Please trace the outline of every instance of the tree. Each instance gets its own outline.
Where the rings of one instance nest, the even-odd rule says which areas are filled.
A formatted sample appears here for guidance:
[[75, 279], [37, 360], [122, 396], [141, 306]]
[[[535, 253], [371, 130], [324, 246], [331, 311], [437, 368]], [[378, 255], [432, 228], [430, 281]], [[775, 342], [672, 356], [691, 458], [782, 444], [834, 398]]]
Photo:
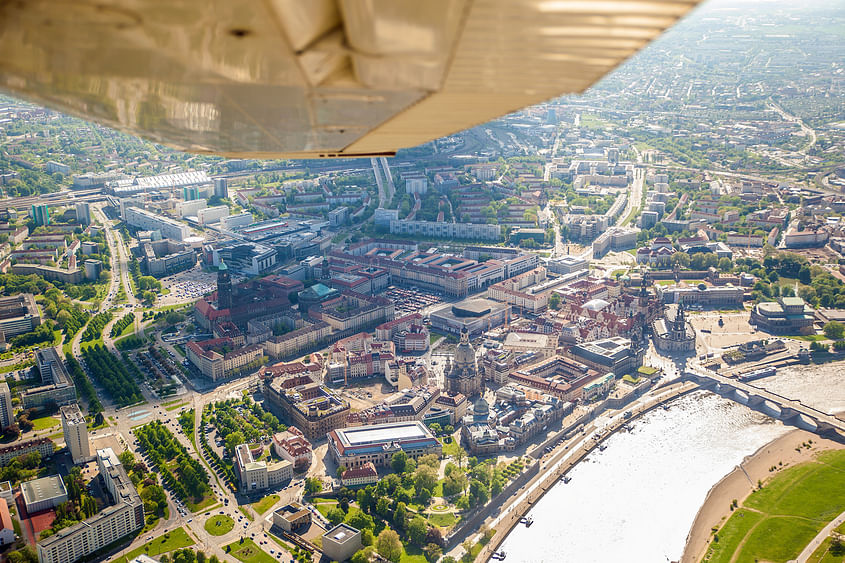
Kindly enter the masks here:
[[336, 474], [339, 480], [340, 479], [341, 479], [343, 474], [347, 469], [344, 465], [340, 465], [337, 469]]
[[431, 543], [423, 547], [423, 552], [428, 562], [433, 563], [439, 559], [442, 554], [442, 549], [437, 544]]
[[458, 463], [458, 467], [462, 469], [462, 462], [466, 457], [467, 453], [463, 448], [459, 446], [455, 453], [454, 457]]
[[349, 516], [348, 523], [351, 526], [357, 529], [362, 530], [370, 529], [371, 530], [375, 528], [374, 519], [369, 515], [360, 510], [356, 510]]
[[414, 473], [414, 486], [418, 495], [422, 490], [426, 490], [431, 494], [437, 483], [437, 471], [429, 465], [419, 465]]
[[238, 445], [246, 443], [246, 438], [241, 431], [236, 431], [226, 436], [225, 441], [225, 446], [228, 452], [232, 454]]
[[308, 496], [316, 493], [322, 491], [322, 483], [319, 479], [315, 478], [306, 478], [305, 483], [305, 492]]
[[548, 300], [548, 304], [550, 308], [555, 310], [559, 309], [561, 300], [559, 293], [552, 293]]
[[427, 532], [427, 521], [422, 517], [418, 515], [411, 519], [407, 526], [408, 536], [410, 538], [411, 542], [420, 547], [424, 546]]
[[335, 507], [331, 509], [327, 512], [327, 519], [331, 522], [332, 526], [336, 526], [342, 522], [345, 519], [346, 515], [340, 508]]
[[378, 536], [376, 540], [376, 547], [377, 551], [380, 555], [393, 562], [398, 563], [401, 557], [403, 550], [399, 535], [394, 531], [386, 527]]
[[405, 530], [407, 525], [407, 512], [406, 503], [402, 502], [398, 502], [394, 511], [392, 519], [395, 526], [400, 530]]
[[718, 265], [719, 269], [723, 272], [727, 272], [731, 270], [733, 265], [729, 257], [724, 257], [719, 260]]
[[824, 333], [826, 337], [832, 340], [842, 340], [845, 335], [845, 324], [835, 321], [829, 321], [824, 327]]
[[391, 465], [392, 469], [397, 473], [402, 473], [405, 469], [407, 461], [407, 454], [403, 451], [399, 451], [392, 456]]

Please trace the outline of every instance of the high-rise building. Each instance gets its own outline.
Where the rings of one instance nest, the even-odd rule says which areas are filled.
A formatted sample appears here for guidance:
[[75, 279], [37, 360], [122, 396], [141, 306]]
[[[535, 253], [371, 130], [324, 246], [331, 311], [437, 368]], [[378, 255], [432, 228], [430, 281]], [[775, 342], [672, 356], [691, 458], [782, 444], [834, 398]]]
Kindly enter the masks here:
[[77, 404], [63, 406], [60, 410], [64, 435], [67, 446], [75, 465], [87, 461], [91, 458], [90, 448], [86, 423], [85, 418]]
[[32, 205], [31, 210], [31, 216], [35, 222], [36, 226], [45, 226], [50, 224], [49, 215], [49, 209], [47, 204], [42, 204], [40, 205]]
[[221, 198], [228, 198], [228, 182], [226, 178], [214, 178], [214, 195]]
[[218, 310], [229, 309], [232, 307], [232, 283], [228, 268], [225, 263], [221, 260], [218, 270], [217, 285], [217, 292]]
[[5, 428], [11, 425], [14, 421], [11, 394], [10, 389], [7, 383], [0, 383], [0, 428]]
[[75, 204], [75, 209], [77, 221], [82, 225], [91, 225], [91, 217], [89, 204], [86, 202], [79, 202]]

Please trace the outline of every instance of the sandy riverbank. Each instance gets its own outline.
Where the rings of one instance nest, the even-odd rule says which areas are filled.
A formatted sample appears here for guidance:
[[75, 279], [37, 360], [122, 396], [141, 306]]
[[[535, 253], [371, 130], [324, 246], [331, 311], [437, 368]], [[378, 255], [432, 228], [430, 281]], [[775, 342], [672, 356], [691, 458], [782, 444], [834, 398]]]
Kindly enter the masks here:
[[[758, 480], [764, 482], [776, 473], [768, 470], [774, 465], [780, 470], [811, 460], [817, 453], [825, 450], [845, 448], [845, 444], [822, 438], [815, 434], [806, 431], [795, 429], [764, 446], [744, 460], [742, 464], [718, 482], [709, 492], [690, 529], [681, 563], [697, 563], [704, 555], [711, 539], [713, 527], [720, 527], [731, 513], [730, 506], [733, 499], [737, 499], [740, 504], [755, 488]], [[813, 441], [809, 449], [800, 445]]]

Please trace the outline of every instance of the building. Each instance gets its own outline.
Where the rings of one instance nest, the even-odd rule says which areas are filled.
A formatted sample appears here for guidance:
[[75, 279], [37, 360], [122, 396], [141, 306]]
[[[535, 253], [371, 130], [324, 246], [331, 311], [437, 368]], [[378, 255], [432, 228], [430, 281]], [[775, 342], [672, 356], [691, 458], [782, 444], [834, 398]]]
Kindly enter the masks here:
[[349, 213], [350, 209], [344, 206], [333, 210], [329, 211], [328, 215], [329, 223], [330, 227], [336, 228], [344, 225], [349, 217]]
[[533, 353], [537, 359], [543, 359], [551, 356], [555, 354], [558, 342], [558, 338], [556, 334], [543, 334], [531, 332], [520, 332], [510, 331], [506, 337], [503, 346], [504, 350], [513, 352], [516, 355], [527, 353]]
[[86, 420], [77, 404], [63, 406], [60, 409], [63, 431], [67, 447], [70, 452], [74, 464], [78, 464], [86, 462], [92, 458], [91, 454]]
[[70, 168], [68, 165], [60, 163], [53, 161], [48, 161], [46, 164], [46, 172], [52, 174], [57, 173], [65, 176], [70, 173]]
[[379, 467], [388, 467], [394, 454], [403, 450], [409, 458], [416, 459], [424, 455], [433, 454], [440, 456], [442, 452], [442, 446], [421, 421], [412, 422], [400, 422], [333, 430], [328, 433], [329, 451], [335, 461], [348, 469], [361, 467], [369, 463]]
[[163, 239], [142, 244], [143, 256], [143, 267], [148, 274], [158, 278], [193, 268], [197, 262], [197, 254], [189, 245], [168, 239]]
[[265, 378], [263, 388], [267, 404], [275, 413], [301, 430], [305, 437], [311, 441], [322, 439], [330, 431], [345, 426], [350, 407], [348, 402], [325, 386], [312, 380], [308, 375], [301, 376]]
[[291, 532], [301, 527], [307, 529], [310, 525], [312, 520], [311, 511], [298, 502], [292, 502], [289, 504], [281, 507], [275, 510], [272, 515], [272, 524], [286, 532]]
[[341, 332], [345, 331], [356, 332], [387, 321], [394, 320], [394, 303], [388, 299], [381, 297], [372, 297], [349, 291], [344, 291], [339, 297], [319, 304], [308, 309], [308, 314], [313, 320], [325, 322], [335, 331]]
[[784, 243], [787, 248], [800, 248], [819, 247], [823, 246], [828, 242], [830, 234], [827, 229], [809, 229], [800, 231], [795, 229], [790, 228], [784, 234]]
[[38, 306], [35, 301], [34, 295], [26, 293], [23, 293], [6, 297], [0, 297], [0, 330], [7, 341], [14, 336], [32, 331], [41, 324], [41, 318]]
[[113, 543], [120, 539], [141, 529], [145, 523], [143, 502], [135, 487], [112, 449], [97, 450], [97, 458], [100, 475], [113, 503], [94, 516], [62, 530], [37, 543], [39, 563], [72, 563]]
[[0, 447], [0, 467], [8, 465], [15, 458], [38, 452], [43, 460], [53, 455], [55, 448], [53, 441], [48, 438], [36, 438], [31, 440], [15, 442], [6, 446]]
[[742, 287], [738, 287], [728, 284], [721, 286], [709, 286], [700, 283], [699, 286], [656, 286], [657, 294], [665, 304], [682, 303], [686, 306], [693, 305], [741, 308], [745, 297], [745, 291]]
[[489, 224], [460, 223], [454, 223], [438, 221], [412, 221], [395, 219], [397, 220], [390, 220], [389, 227], [391, 234], [427, 237], [432, 238], [499, 241], [503, 239], [501, 226]]
[[15, 422], [14, 414], [13, 410], [11, 392], [8, 385], [5, 381], [0, 384], [0, 429], [4, 429]]
[[224, 177], [220, 178], [213, 178], [214, 192], [214, 196], [222, 199], [226, 199], [229, 197], [228, 188], [228, 182], [227, 178]]
[[611, 372], [619, 376], [634, 372], [642, 365], [644, 350], [635, 348], [630, 339], [619, 337], [612, 337], [574, 345], [569, 350], [569, 356], [575, 359], [603, 374]]
[[57, 475], [53, 475], [28, 481], [21, 483], [21, 493], [23, 498], [27, 513], [32, 514], [56, 507], [68, 500], [68, 494], [61, 476]]
[[322, 550], [325, 556], [331, 560], [341, 562], [350, 559], [357, 551], [361, 550], [363, 546], [361, 538], [361, 532], [347, 524], [341, 523], [325, 533], [322, 537]]
[[256, 344], [238, 347], [232, 338], [215, 338], [199, 342], [188, 342], [186, 346], [186, 355], [188, 360], [193, 363], [202, 374], [214, 381], [231, 377], [248, 370], [257, 368], [260, 360], [264, 353], [263, 346]]
[[799, 297], [784, 297], [775, 302], [763, 302], [756, 305], [752, 310], [749, 324], [756, 325], [758, 329], [773, 334], [794, 335], [805, 334], [813, 334], [814, 310]]
[[302, 432], [294, 426], [289, 426], [285, 432], [278, 433], [273, 436], [273, 447], [275, 454], [293, 464], [294, 471], [299, 472], [307, 471], [311, 464], [313, 455], [311, 443], [307, 440]]
[[233, 304], [232, 296], [233, 292], [231, 277], [229, 273], [228, 268], [225, 263], [221, 259], [217, 274], [217, 306], [218, 310], [226, 309], [230, 309]]
[[372, 462], [366, 462], [363, 466], [352, 469], [348, 469], [341, 474], [340, 480], [342, 486], [349, 488], [360, 487], [376, 483], [379, 479], [377, 470]]
[[7, 545], [12, 543], [16, 540], [16, 536], [13, 523], [9, 509], [8, 504], [6, 499], [0, 497], [0, 545]]
[[466, 329], [470, 336], [475, 336], [505, 324], [510, 314], [511, 306], [503, 303], [481, 298], [471, 298], [457, 303], [445, 305], [430, 314], [430, 321], [432, 329], [439, 330], [448, 334], [459, 334]]
[[428, 179], [423, 173], [411, 173], [409, 174], [403, 174], [405, 181], [405, 185], [406, 193], [411, 194], [425, 194], [428, 189]]
[[241, 444], [236, 447], [235, 454], [235, 468], [240, 478], [240, 490], [245, 493], [261, 491], [274, 487], [291, 480], [293, 476], [293, 464], [287, 460], [271, 463], [264, 461], [256, 461], [248, 444]]
[[177, 241], [182, 241], [189, 237], [191, 233], [190, 229], [185, 225], [167, 217], [134, 207], [129, 207], [125, 209], [125, 219], [128, 224], [141, 230], [160, 231], [163, 237], [170, 238]]
[[656, 348], [661, 351], [686, 353], [694, 351], [696, 338], [694, 329], [685, 317], [683, 302], [671, 311], [668, 307], [665, 316], [654, 321], [652, 331]]
[[100, 273], [102, 272], [102, 263], [100, 260], [86, 259], [83, 264], [86, 279], [91, 281], [95, 281], [99, 280]]
[[251, 213], [245, 211], [234, 215], [230, 215], [220, 218], [220, 225], [223, 229], [232, 230], [248, 226], [253, 223], [254, 219]]
[[82, 225], [90, 225], [92, 221], [91, 218], [90, 205], [86, 202], [79, 202], [75, 204], [75, 210], [77, 222]]
[[203, 209], [199, 209], [197, 212], [197, 219], [200, 225], [205, 225], [219, 222], [221, 219], [229, 215], [229, 206], [221, 205], [219, 206], [207, 207]]
[[469, 331], [462, 329], [460, 341], [456, 349], [453, 359], [447, 359], [444, 371], [445, 387], [448, 394], [461, 394], [467, 397], [482, 393], [482, 373], [478, 366], [475, 351], [469, 340]]
[[581, 271], [588, 271], [590, 262], [586, 258], [574, 256], [565, 256], [561, 258], [551, 259], [546, 262], [546, 269], [550, 272], [563, 275], [570, 274]]
[[36, 361], [41, 377], [41, 386], [27, 389], [22, 393], [22, 404], [24, 409], [58, 406], [74, 403], [76, 399], [76, 392], [75, 387], [64, 365], [55, 348], [41, 348], [36, 353]]
[[375, 330], [375, 335], [377, 340], [386, 341], [392, 341], [398, 350], [411, 352], [426, 351], [429, 345], [429, 333], [423, 322], [423, 317], [418, 312], [378, 325]]
[[31, 216], [36, 226], [46, 226], [50, 224], [49, 208], [47, 204], [34, 205], [34, 203], [31, 207]]
[[240, 272], [249, 276], [256, 276], [264, 274], [276, 265], [278, 254], [276, 249], [268, 245], [251, 242], [232, 242], [232, 243], [210, 246], [206, 246], [206, 260], [214, 266], [218, 267], [223, 260], [233, 271]]

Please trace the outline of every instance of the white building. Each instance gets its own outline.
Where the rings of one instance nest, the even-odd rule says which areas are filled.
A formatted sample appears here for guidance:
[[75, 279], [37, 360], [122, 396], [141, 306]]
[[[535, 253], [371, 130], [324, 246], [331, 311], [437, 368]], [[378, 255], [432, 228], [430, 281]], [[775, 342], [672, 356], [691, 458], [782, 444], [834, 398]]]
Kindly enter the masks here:
[[198, 222], [202, 225], [217, 223], [223, 218], [229, 216], [229, 208], [224, 205], [219, 206], [209, 207], [204, 209], [200, 209], [197, 213]]
[[60, 410], [63, 430], [67, 447], [70, 453], [74, 464], [78, 464], [86, 462], [91, 459], [91, 454], [87, 429], [87, 424], [85, 418], [77, 404], [63, 406]]
[[264, 490], [289, 481], [293, 478], [293, 464], [285, 460], [269, 464], [265, 461], [255, 461], [252, 452], [247, 444], [242, 444], [236, 447], [235, 457], [236, 461], [236, 469], [240, 479], [241, 491], [246, 493]]
[[145, 210], [133, 207], [127, 207], [125, 210], [125, 218], [127, 223], [131, 226], [144, 230], [152, 231], [157, 230], [161, 232], [162, 236], [173, 239], [178, 241], [182, 241], [190, 236], [191, 232], [187, 226], [167, 217], [152, 213]]
[[253, 223], [253, 217], [251, 213], [247, 212], [242, 212], [237, 214], [224, 217], [220, 219], [221, 227], [230, 230], [241, 227], [247, 226]]
[[192, 216], [196, 216], [199, 210], [207, 208], [207, 200], [203, 199], [194, 199], [196, 200], [180, 201], [176, 206], [177, 211], [181, 217]]

